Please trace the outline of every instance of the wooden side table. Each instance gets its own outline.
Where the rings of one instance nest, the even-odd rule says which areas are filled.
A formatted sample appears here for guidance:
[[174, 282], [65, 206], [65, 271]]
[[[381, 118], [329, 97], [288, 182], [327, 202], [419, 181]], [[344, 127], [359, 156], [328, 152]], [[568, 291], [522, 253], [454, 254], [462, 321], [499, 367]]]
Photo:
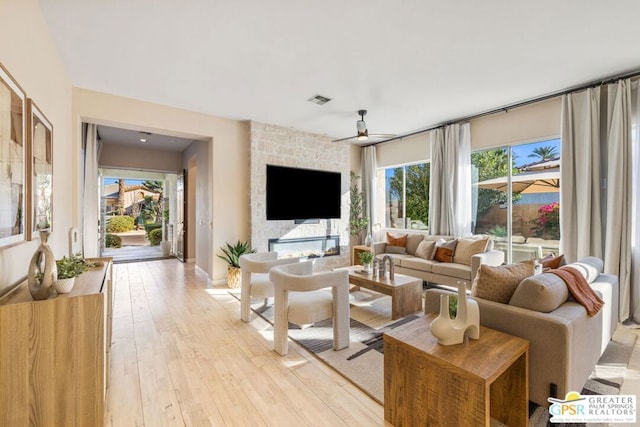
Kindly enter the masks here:
[[352, 249], [352, 253], [351, 262], [352, 265], [358, 265], [362, 263], [360, 263], [359, 254], [362, 252], [373, 252], [373, 248], [365, 245], [354, 245]]
[[480, 340], [468, 340], [461, 344], [449, 346], [439, 345], [436, 338], [430, 333], [429, 325], [436, 315], [430, 314], [384, 333], [384, 402], [385, 420], [396, 426], [428, 425], [489, 426], [491, 417], [508, 425], [528, 426], [528, 341], [480, 326]]

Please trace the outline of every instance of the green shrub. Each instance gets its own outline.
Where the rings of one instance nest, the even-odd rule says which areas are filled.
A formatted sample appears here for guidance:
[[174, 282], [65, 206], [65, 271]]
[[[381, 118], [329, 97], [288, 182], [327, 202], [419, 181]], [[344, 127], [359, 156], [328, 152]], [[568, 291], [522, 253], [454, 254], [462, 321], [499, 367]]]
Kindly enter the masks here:
[[110, 233], [114, 233], [130, 231], [134, 229], [134, 219], [129, 216], [115, 216], [107, 218], [106, 232]]
[[162, 230], [161, 228], [157, 228], [152, 230], [148, 233], [149, 237], [148, 237], [151, 246], [158, 246], [162, 240]]
[[120, 248], [122, 245], [122, 240], [119, 236], [112, 234], [106, 234], [105, 237], [105, 246], [108, 248]]
[[162, 224], [154, 223], [148, 223], [150, 224], [145, 224], [144, 227], [146, 232], [147, 238], [151, 239], [150, 238], [150, 232], [156, 229], [158, 229], [162, 228]]

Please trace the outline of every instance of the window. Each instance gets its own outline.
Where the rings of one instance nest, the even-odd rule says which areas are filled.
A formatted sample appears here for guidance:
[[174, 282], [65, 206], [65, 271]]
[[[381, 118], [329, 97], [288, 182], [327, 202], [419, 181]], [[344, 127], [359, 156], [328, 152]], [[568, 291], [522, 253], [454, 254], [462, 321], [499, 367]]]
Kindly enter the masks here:
[[406, 228], [427, 230], [428, 226], [430, 163], [423, 163], [407, 165], [378, 170], [378, 188], [384, 188], [384, 197], [378, 197], [378, 216], [381, 220], [384, 218], [383, 226], [387, 228]]
[[[491, 235], [496, 248], [505, 251], [509, 263], [541, 257], [547, 254], [557, 254], [560, 240], [559, 220], [560, 160], [560, 139], [549, 140], [473, 152], [471, 156], [473, 189], [472, 204], [472, 233]], [[507, 193], [509, 180], [511, 181], [511, 194]]]

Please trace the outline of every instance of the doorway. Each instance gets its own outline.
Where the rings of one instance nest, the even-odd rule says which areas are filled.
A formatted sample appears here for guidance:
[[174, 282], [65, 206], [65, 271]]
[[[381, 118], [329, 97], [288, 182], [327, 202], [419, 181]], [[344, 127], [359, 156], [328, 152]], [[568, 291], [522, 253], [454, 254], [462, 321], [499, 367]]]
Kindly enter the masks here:
[[101, 256], [113, 257], [114, 262], [126, 262], [173, 257], [176, 252], [175, 243], [175, 222], [177, 208], [176, 189], [177, 174], [109, 169], [99, 169], [99, 179], [101, 200], [100, 207], [100, 219], [99, 245]]

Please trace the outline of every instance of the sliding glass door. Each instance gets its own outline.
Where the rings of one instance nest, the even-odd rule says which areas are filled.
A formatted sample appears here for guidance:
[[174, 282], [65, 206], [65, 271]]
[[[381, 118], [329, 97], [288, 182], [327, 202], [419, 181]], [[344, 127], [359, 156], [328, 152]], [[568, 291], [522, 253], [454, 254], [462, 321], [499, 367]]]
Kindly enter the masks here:
[[560, 240], [559, 219], [560, 161], [560, 139], [555, 139], [473, 152], [471, 157], [473, 189], [472, 233], [489, 235], [494, 242], [494, 247], [504, 251], [508, 262], [515, 262], [542, 257], [548, 254], [557, 254]]

